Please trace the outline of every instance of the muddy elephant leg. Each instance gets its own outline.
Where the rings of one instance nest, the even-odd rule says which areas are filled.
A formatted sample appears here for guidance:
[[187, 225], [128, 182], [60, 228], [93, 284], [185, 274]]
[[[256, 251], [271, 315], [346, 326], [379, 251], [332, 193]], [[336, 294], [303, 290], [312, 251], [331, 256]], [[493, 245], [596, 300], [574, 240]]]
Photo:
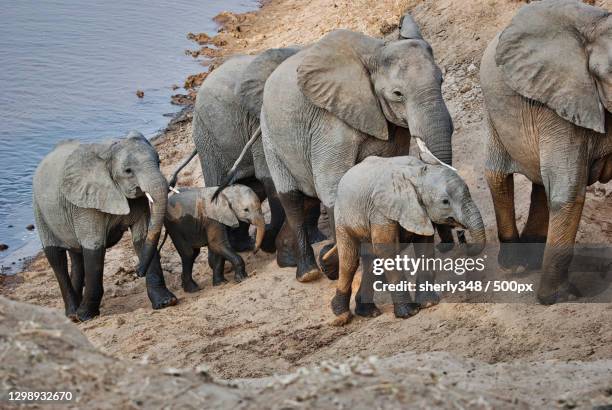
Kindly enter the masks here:
[[289, 227], [296, 241], [296, 250], [297, 262], [296, 277], [299, 282], [307, 282], [315, 280], [320, 277], [320, 272], [315, 260], [314, 253], [311, 247], [306, 226], [306, 221], [304, 207], [305, 195], [299, 191], [295, 190], [289, 192], [278, 194], [284, 209]]
[[[398, 241], [399, 243], [399, 226], [395, 223], [381, 225], [371, 225], [371, 233], [372, 245], [374, 249], [374, 255], [378, 258], [395, 258], [399, 250]], [[390, 292], [394, 307], [394, 313], [397, 318], [406, 318], [415, 315], [419, 310], [418, 304], [413, 303], [409, 292], [394, 291]], [[385, 271], [385, 277], [388, 283], [393, 284], [399, 284], [403, 279], [403, 275], [399, 272], [395, 270]]]
[[[305, 202], [305, 219], [306, 228], [308, 232], [310, 245], [327, 239], [327, 237], [318, 229], [320, 214], [321, 216], [321, 204], [319, 199], [315, 198], [306, 197]], [[333, 232], [333, 231], [330, 226], [330, 232]], [[336, 234], [332, 233], [332, 236]]]
[[84, 275], [85, 287], [82, 301], [77, 310], [76, 314], [78, 321], [86, 321], [92, 319], [100, 314], [99, 310], [104, 291], [103, 286], [103, 273], [105, 254], [105, 248], [100, 248], [96, 249], [83, 249], [84, 271]]
[[227, 260], [231, 263], [234, 269], [234, 278], [236, 282], [240, 282], [248, 277], [245, 268], [245, 263], [241, 256], [233, 250], [225, 233], [224, 226], [216, 222], [213, 224], [209, 225], [207, 232], [209, 242], [208, 246], [210, 251]]
[[502, 268], [515, 270], [519, 263], [519, 256], [515, 244], [519, 242], [519, 236], [516, 221], [514, 203], [514, 179], [513, 175], [498, 171], [487, 170], [485, 174], [491, 194], [493, 202], [497, 225], [500, 248], [498, 256], [498, 263]]
[[520, 235], [521, 249], [521, 253], [524, 259], [523, 265], [529, 270], [539, 269], [541, 266], [546, 243], [549, 220], [549, 213], [545, 188], [541, 185], [537, 184], [532, 184], [532, 189], [528, 219]]
[[[271, 216], [270, 220], [270, 224], [267, 225], [265, 235], [261, 247], [263, 251], [270, 253], [277, 251], [276, 239], [285, 221], [285, 213], [273, 183], [272, 179], [268, 177], [263, 179], [262, 181], [268, 202]], [[292, 252], [293, 248], [281, 251], [284, 252]]]
[[[435, 272], [427, 270], [421, 270], [417, 272], [416, 283], [417, 288], [415, 294], [417, 304], [422, 308], [430, 307], [439, 303], [440, 299], [437, 293], [433, 291], [420, 291], [419, 289], [422, 283], [435, 283]], [[426, 258], [435, 258], [434, 236], [427, 236], [413, 235], [413, 243], [415, 255], [418, 257], [422, 255]]]
[[179, 231], [175, 229], [173, 225], [166, 224], [166, 228], [169, 233], [175, 248], [181, 259], [182, 265], [182, 269], [181, 282], [183, 290], [188, 293], [192, 293], [200, 290], [199, 285], [193, 280], [192, 273], [194, 262], [200, 252], [200, 248], [194, 248], [191, 243], [183, 238]]
[[166, 286], [162, 268], [161, 265], [159, 253], [156, 252], [156, 254], [146, 274], [146, 282], [147, 294], [152, 304], [152, 309], [160, 309], [175, 305], [179, 302], [176, 297]]
[[209, 248], [208, 253], [208, 264], [212, 271], [213, 281], [213, 286], [218, 286], [228, 282], [225, 276], [224, 271], [225, 259], [219, 255], [214, 252]]
[[49, 246], [44, 248], [45, 255], [50, 265], [53, 270], [59, 285], [61, 294], [64, 302], [66, 316], [72, 319], [76, 319], [76, 312], [79, 305], [77, 296], [72, 286], [68, 272], [68, 265], [65, 249], [53, 246]]
[[83, 294], [84, 280], [84, 264], [83, 257], [82, 253], [77, 252], [73, 251], [68, 251], [70, 257], [71, 263], [71, 269], [70, 276], [72, 287], [76, 295], [77, 299], [77, 307], [81, 303]]
[[374, 317], [378, 316], [382, 313], [374, 303], [374, 288], [375, 276], [373, 272], [373, 250], [371, 244], [361, 246], [367, 246], [367, 252], [362, 255], [363, 264], [362, 269], [362, 277], [358, 292], [355, 297], [355, 314], [364, 317]]
[[348, 323], [351, 319], [350, 302], [353, 278], [356, 271], [359, 265], [359, 241], [347, 232], [340, 226], [338, 233], [337, 243], [338, 247], [337, 250], [340, 263], [339, 275], [337, 284], [336, 293], [331, 302], [332, 311], [337, 316], [332, 324], [336, 326], [340, 326]]
[[339, 276], [339, 255], [336, 253], [325, 259], [323, 257], [335, 244], [336, 239], [335, 220], [333, 208], [327, 208], [327, 213], [330, 236], [329, 240], [322, 246], [320, 245], [314, 247], [317, 249], [317, 262], [320, 269], [330, 280], [336, 280]]

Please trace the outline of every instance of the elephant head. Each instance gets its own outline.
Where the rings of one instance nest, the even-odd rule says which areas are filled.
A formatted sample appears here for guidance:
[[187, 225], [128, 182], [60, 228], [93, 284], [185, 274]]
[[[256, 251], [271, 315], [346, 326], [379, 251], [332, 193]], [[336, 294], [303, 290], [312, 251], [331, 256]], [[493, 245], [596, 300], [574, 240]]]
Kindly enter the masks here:
[[237, 227], [239, 221], [245, 222], [254, 225], [256, 229], [255, 252], [259, 249], [263, 240], [265, 232], [265, 220], [261, 208], [261, 204], [255, 192], [247, 186], [239, 184], [235, 184], [227, 187], [222, 191], [217, 193], [217, 195], [206, 209], [206, 217], [213, 219], [225, 225], [232, 227]]
[[398, 126], [409, 129], [411, 135], [423, 139], [431, 151], [447, 164], [452, 162], [451, 138], [453, 130], [452, 121], [441, 94], [442, 73], [434, 61], [432, 49], [421, 37], [417, 26], [409, 15], [403, 17], [400, 39], [388, 42], [346, 30], [337, 30], [328, 34], [307, 50], [297, 72], [299, 86], [304, 95], [315, 105], [330, 112], [355, 129], [382, 140], [389, 140], [389, 122]]
[[160, 160], [154, 148], [144, 136], [137, 132], [131, 132], [126, 138], [105, 144], [81, 144], [69, 157], [65, 164], [61, 190], [68, 201], [79, 207], [96, 209], [107, 214], [118, 215], [126, 215], [130, 213], [130, 206], [128, 200], [147, 196], [150, 203], [150, 217], [147, 237], [141, 252], [138, 271], [141, 275], [145, 273], [155, 254], [166, 210], [168, 188], [167, 183], [159, 168]]
[[398, 221], [403, 228], [411, 232], [426, 236], [434, 234], [432, 223], [466, 229], [470, 232], [472, 241], [467, 248], [467, 254], [472, 255], [480, 254], [486, 245], [486, 236], [484, 224], [480, 212], [472, 199], [466, 183], [461, 179], [457, 173], [428, 155], [422, 155], [424, 162], [412, 157], [407, 157], [411, 165], [395, 169], [392, 175], [393, 184], [380, 184], [373, 196], [376, 202], [376, 207], [391, 219]]
[[608, 11], [576, 1], [566, 0], [555, 1], [546, 0], [528, 4], [520, 9], [510, 24], [500, 35], [495, 57], [496, 63], [501, 69], [507, 84], [514, 90], [523, 96], [547, 105], [561, 117], [574, 124], [601, 133], [606, 133], [606, 111], [612, 111], [612, 17]]

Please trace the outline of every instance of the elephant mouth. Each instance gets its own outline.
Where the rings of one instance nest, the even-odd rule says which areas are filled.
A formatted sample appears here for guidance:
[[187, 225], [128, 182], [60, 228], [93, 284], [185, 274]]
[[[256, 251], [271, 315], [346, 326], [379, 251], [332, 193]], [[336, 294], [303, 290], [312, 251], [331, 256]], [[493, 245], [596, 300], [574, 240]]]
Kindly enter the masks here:
[[447, 217], [449, 218], [446, 218], [443, 224], [451, 227], [457, 229], [467, 229], [467, 227], [463, 224], [462, 224], [452, 217]]

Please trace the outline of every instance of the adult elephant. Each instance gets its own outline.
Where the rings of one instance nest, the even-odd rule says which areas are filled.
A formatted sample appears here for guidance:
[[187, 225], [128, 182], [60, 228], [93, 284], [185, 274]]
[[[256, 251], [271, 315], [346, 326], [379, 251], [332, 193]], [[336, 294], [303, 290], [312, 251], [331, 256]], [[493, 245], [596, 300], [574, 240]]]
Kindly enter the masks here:
[[296, 274], [297, 279], [304, 282], [316, 279], [320, 275], [305, 225], [303, 205], [306, 198], [318, 198], [329, 210], [330, 221], [333, 228], [333, 209], [338, 181], [353, 165], [372, 155], [387, 157], [409, 154], [410, 135], [421, 137], [436, 156], [449, 164], [452, 160], [451, 139], [453, 124], [441, 94], [442, 75], [434, 60], [431, 47], [422, 38], [416, 24], [407, 14], [403, 19], [399, 40], [387, 42], [348, 30], [337, 30], [328, 34], [309, 48], [298, 53], [284, 61], [269, 77], [264, 90], [261, 124], [264, 149], [270, 171], [289, 224], [297, 240], [298, 264]]
[[[284, 60], [299, 51], [298, 47], [268, 49], [257, 56], [241, 55], [230, 58], [208, 76], [198, 91], [195, 105], [192, 136], [196, 149], [190, 158], [177, 169], [170, 185], [176, 184], [176, 175], [197, 152], [199, 157], [206, 186], [216, 186], [220, 185], [252, 135], [259, 132], [259, 121], [265, 81], [273, 70]], [[276, 249], [276, 238], [285, 220], [285, 216], [267, 166], [261, 141], [257, 140], [243, 155], [244, 159], [233, 171], [234, 181], [252, 188], [263, 202], [267, 196], [271, 213], [271, 223], [267, 227], [262, 249], [273, 253]], [[251, 246], [247, 223], [241, 223], [239, 228], [230, 230], [230, 240], [235, 250], [248, 250]], [[291, 235], [285, 235], [285, 240], [279, 240], [277, 259], [280, 266], [296, 265], [291, 251], [293, 245], [289, 239]], [[318, 202], [309, 206], [311, 225], [315, 230], [319, 215], [319, 206]]]
[[[157, 309], [176, 304], [177, 298], [166, 288], [156, 248], [164, 221], [167, 203], [168, 185], [159, 168], [159, 158], [154, 148], [142, 134], [134, 132], [124, 139], [107, 143], [83, 144], [73, 140], [60, 143], [41, 162], [35, 173], [33, 183], [33, 207], [38, 230], [45, 254], [56, 276], [64, 302], [67, 316], [76, 320], [85, 321], [98, 315], [103, 292], [103, 274], [105, 251], [119, 241], [126, 230], [131, 229], [133, 245], [140, 258], [138, 274], [146, 277], [147, 292], [153, 307]], [[71, 256], [71, 273], [69, 277], [66, 252]]]
[[[521, 265], [530, 269], [541, 267], [543, 273], [537, 295], [540, 302], [550, 304], [567, 299], [574, 292], [567, 279], [567, 271], [573, 255], [573, 247], [585, 199], [586, 186], [598, 181], [605, 183], [612, 177], [612, 18], [607, 10], [570, 0], [552, 1], [546, 0], [523, 6], [510, 23], [488, 46], [481, 63], [481, 83], [491, 130], [488, 145], [486, 175], [494, 204], [501, 247], [498, 259], [501, 266], [514, 269]], [[514, 207], [513, 173], [525, 174], [532, 182], [531, 202], [527, 221], [520, 235], [517, 230]], [[531, 243], [527, 250], [514, 251], [512, 243]]]

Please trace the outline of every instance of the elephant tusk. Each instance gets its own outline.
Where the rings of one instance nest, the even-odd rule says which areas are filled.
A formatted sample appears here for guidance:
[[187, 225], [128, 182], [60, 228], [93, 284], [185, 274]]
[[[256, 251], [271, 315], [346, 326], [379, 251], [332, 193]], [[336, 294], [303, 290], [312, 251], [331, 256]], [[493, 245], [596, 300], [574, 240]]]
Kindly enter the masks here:
[[430, 155], [442, 165], [447, 167], [457, 173], [457, 169], [445, 163], [436, 157], [427, 147], [425, 143], [421, 138], [415, 137], [418, 146], [421, 151]]
[[180, 194], [180, 192], [177, 188], [173, 187], [168, 188], [171, 189], [169, 190], [177, 194]]
[[152, 197], [149, 193], [145, 192], [145, 195], [150, 203], [153, 204], [154, 202], [153, 198]]

